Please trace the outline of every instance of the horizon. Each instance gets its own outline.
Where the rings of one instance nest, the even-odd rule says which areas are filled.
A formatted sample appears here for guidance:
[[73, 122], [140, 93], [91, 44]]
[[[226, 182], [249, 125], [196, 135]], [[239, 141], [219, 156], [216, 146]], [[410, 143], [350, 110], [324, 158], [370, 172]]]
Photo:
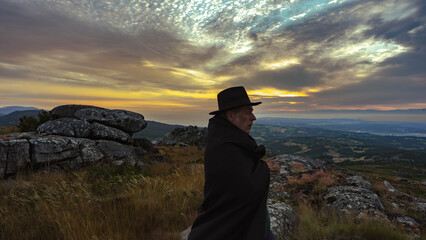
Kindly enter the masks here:
[[[254, 110], [257, 117], [309, 116], [309, 118], [333, 118], [331, 113], [312, 114], [312, 111], [331, 110], [371, 110], [424, 109], [426, 105], [426, 70], [423, 63], [426, 59], [426, 2], [421, 0], [406, 1], [396, 0], [363, 1], [359, 0], [264, 0], [252, 2], [234, 1], [131, 0], [109, 1], [94, 0], [81, 2], [50, 0], [0, 0], [0, 106], [18, 105], [49, 109], [66, 104], [83, 104], [115, 109], [124, 109], [140, 113], [147, 119], [172, 124], [208, 125], [209, 113], [217, 109], [216, 95], [219, 91], [232, 86], [244, 86], [252, 101], [264, 102]], [[424, 115], [387, 114], [374, 116], [363, 114], [357, 117], [364, 120], [411, 121], [426, 122]], [[358, 115], [338, 113], [336, 117], [353, 118]]]
[[[312, 111], [302, 112], [287, 112], [283, 115], [267, 115], [267, 116], [254, 112], [257, 119], [266, 118], [302, 119], [323, 120], [332, 119], [347, 119], [368, 121], [375, 122], [392, 122], [421, 123], [426, 124], [426, 109], [415, 109], [401, 110], [396, 110], [331, 110], [332, 113], [328, 112], [329, 110]], [[204, 115], [199, 115], [195, 116], [190, 121], [186, 115], [181, 118], [169, 119], [171, 118], [150, 118], [141, 113], [147, 121], [154, 121], [174, 125], [180, 125], [189, 126], [189, 125], [201, 127], [207, 127], [208, 121], [212, 116], [205, 112]], [[33, 106], [19, 106], [16, 105], [12, 106], [0, 106], [0, 108], [13, 107], [18, 107], [33, 108]], [[41, 110], [49, 111], [52, 109], [38, 109]], [[13, 111], [5, 114], [12, 113]]]

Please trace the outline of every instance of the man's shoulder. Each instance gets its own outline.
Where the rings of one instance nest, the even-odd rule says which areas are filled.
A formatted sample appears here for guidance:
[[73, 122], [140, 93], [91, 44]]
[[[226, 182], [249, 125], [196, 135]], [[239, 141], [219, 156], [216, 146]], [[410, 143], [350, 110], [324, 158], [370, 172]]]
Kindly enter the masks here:
[[209, 150], [219, 151], [220, 150], [224, 150], [236, 148], [236, 145], [233, 143], [229, 141], [216, 141], [214, 142], [208, 143], [206, 147], [206, 151]]

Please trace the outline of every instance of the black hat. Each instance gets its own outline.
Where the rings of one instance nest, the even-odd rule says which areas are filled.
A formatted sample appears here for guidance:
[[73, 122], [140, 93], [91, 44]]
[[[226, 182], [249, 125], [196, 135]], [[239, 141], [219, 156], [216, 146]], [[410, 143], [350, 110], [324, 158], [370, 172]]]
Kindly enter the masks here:
[[244, 87], [243, 86], [240, 86], [236, 87], [232, 87], [224, 90], [220, 92], [217, 96], [217, 98], [219, 110], [208, 113], [211, 115], [217, 114], [217, 113], [235, 108], [242, 106], [251, 105], [253, 106], [261, 104], [261, 102], [251, 102], [248, 96]]

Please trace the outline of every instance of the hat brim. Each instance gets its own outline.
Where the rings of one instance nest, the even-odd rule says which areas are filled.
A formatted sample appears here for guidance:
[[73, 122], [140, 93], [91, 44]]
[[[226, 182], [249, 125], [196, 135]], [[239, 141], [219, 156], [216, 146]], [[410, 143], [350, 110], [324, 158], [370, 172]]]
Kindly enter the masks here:
[[236, 106], [231, 107], [219, 110], [214, 111], [209, 113], [209, 115], [214, 115], [219, 113], [222, 112], [233, 109], [244, 106], [255, 106], [260, 104], [263, 102], [252, 102], [254, 103], [247, 104]]

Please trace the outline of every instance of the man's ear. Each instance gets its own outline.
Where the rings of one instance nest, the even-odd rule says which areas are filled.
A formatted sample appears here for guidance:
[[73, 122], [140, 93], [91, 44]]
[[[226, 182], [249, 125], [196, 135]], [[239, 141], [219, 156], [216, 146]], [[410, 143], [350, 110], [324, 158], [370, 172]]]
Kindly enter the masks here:
[[233, 118], [233, 112], [231, 111], [226, 111], [225, 114], [226, 119], [231, 122], [232, 122]]

